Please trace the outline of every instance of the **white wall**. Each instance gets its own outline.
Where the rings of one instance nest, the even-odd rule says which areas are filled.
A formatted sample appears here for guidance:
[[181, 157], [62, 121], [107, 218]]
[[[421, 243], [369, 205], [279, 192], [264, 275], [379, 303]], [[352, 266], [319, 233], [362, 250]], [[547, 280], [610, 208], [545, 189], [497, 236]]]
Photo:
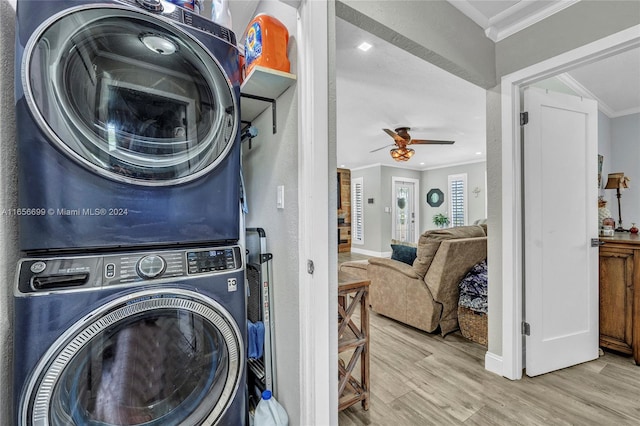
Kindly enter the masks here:
[[[277, 101], [277, 134], [272, 133], [272, 117], [270, 107], [252, 122], [259, 130], [259, 134], [252, 142], [252, 149], [248, 149], [248, 143], [243, 144], [243, 167], [249, 205], [249, 212], [246, 217], [246, 226], [264, 228], [267, 239], [267, 251], [273, 254], [273, 293], [274, 297], [273, 318], [275, 325], [275, 333], [278, 400], [287, 411], [292, 425], [300, 420], [299, 403], [300, 386], [298, 373], [300, 369], [300, 349], [298, 319], [299, 312], [298, 267], [299, 260], [298, 239], [298, 112], [297, 89], [294, 83]], [[256, 13], [267, 13], [277, 18], [286, 26], [290, 34], [289, 55], [292, 73], [296, 74], [297, 56], [295, 38], [297, 27], [297, 10], [277, 1], [263, 1], [258, 6]], [[285, 209], [276, 209], [276, 191], [279, 184], [284, 186]]]
[[[0, 210], [17, 207], [17, 170], [15, 140], [14, 66], [15, 0], [0, 0], [0, 191]], [[1, 214], [0, 219], [0, 291], [0, 382], [2, 386], [0, 393], [0, 425], [10, 425], [14, 423], [12, 419], [12, 327], [13, 304], [12, 300], [15, 269], [19, 255], [17, 239], [17, 222], [16, 217]]]
[[[467, 173], [467, 192], [468, 226], [478, 219], [486, 219], [486, 203], [485, 201], [487, 193], [485, 184], [486, 172], [486, 162], [482, 161], [477, 163], [427, 170], [422, 173], [420, 202], [421, 204], [421, 229], [424, 230], [437, 228], [432, 219], [435, 214], [440, 213], [449, 215], [449, 203], [448, 176], [458, 174]], [[431, 207], [426, 201], [426, 195], [432, 188], [437, 188], [441, 190], [445, 196], [445, 200], [443, 204], [437, 207]], [[477, 196], [472, 191], [477, 187], [480, 191]]]

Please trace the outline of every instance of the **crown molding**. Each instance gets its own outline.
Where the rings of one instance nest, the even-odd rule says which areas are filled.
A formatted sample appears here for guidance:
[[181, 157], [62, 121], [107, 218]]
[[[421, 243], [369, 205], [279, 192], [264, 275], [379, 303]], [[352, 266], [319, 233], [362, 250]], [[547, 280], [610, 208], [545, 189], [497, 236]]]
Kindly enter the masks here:
[[596, 101], [598, 105], [598, 109], [610, 118], [613, 118], [619, 114], [589, 90], [576, 80], [567, 73], [563, 73], [556, 76], [557, 79], [568, 87], [572, 90], [579, 96], [586, 98], [592, 99]]
[[490, 18], [487, 17], [475, 8], [470, 0], [449, 0], [447, 1], [485, 30], [485, 35], [490, 39], [496, 43], [543, 20], [552, 15], [559, 12], [581, 0], [558, 0], [545, 6], [540, 6], [541, 3], [524, 0], [521, 1]]

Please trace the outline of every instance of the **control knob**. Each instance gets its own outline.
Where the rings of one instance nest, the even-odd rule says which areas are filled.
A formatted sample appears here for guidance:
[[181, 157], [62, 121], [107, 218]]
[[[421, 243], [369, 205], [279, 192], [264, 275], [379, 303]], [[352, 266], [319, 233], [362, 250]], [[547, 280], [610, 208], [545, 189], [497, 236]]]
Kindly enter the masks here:
[[163, 6], [160, 0], [136, 0], [138, 4], [139, 4], [144, 8], [150, 11], [155, 12], [162, 12], [163, 10]]
[[141, 278], [148, 279], [156, 278], [162, 274], [165, 270], [166, 266], [166, 262], [161, 256], [155, 255], [148, 255], [143, 257], [138, 261], [136, 269], [138, 274]]

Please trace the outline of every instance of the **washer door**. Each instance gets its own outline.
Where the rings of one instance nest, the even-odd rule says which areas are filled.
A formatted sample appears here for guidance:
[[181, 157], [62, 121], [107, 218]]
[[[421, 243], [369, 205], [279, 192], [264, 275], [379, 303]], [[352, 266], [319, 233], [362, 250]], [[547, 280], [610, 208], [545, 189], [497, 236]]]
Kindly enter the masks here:
[[229, 79], [217, 60], [198, 41], [172, 24], [144, 12], [114, 7], [88, 8], [84, 7], [56, 15], [39, 27], [27, 45], [23, 68], [23, 83], [28, 104], [41, 129], [64, 152], [95, 172], [116, 180], [145, 185], [172, 185], [192, 180], [210, 171], [225, 157], [234, 141], [239, 118], [236, 97]]
[[201, 425], [215, 424], [233, 401], [243, 376], [243, 341], [238, 328], [229, 313], [213, 300], [193, 291], [177, 289], [157, 289], [137, 292], [113, 301], [77, 323], [51, 347], [38, 365], [28, 385], [20, 417], [25, 425]]

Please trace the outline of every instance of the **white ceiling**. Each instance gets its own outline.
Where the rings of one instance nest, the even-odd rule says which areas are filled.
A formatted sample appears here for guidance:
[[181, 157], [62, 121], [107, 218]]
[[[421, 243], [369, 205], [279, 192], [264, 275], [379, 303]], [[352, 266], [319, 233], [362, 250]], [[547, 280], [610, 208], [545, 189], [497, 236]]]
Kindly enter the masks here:
[[[376, 164], [384, 164], [419, 169], [433, 168], [486, 160], [485, 105], [485, 90], [450, 74], [338, 18], [336, 22], [337, 150], [338, 166], [354, 168]], [[561, 75], [558, 80], [578, 94], [598, 101], [600, 110], [612, 118], [633, 113], [640, 113], [640, 49], [634, 49]], [[498, 41], [574, 4], [577, 0], [446, 0], [484, 29], [490, 39]], [[426, 145], [414, 146], [416, 153], [406, 164], [393, 161], [386, 148], [374, 153], [369, 151], [394, 143], [381, 129], [394, 127], [410, 126], [413, 138], [455, 140], [455, 145]], [[231, 0], [229, 4], [233, 19], [233, 28], [240, 42], [247, 23], [253, 18], [259, 0]], [[366, 53], [356, 49], [357, 45], [366, 39], [373, 47]]]
[[637, 113], [640, 113], [640, 48], [635, 48], [596, 62], [581, 67], [559, 76], [560, 80], [580, 95], [598, 101], [600, 110], [611, 118]]
[[[447, 72], [372, 35], [341, 19], [336, 19], [337, 49], [336, 54], [337, 142], [338, 165], [351, 169], [374, 164], [400, 165], [417, 169], [430, 168], [458, 163], [480, 161], [485, 159], [485, 90]], [[389, 148], [372, 153], [370, 151], [393, 143], [393, 139], [382, 131], [383, 127], [393, 129], [403, 126], [411, 127], [410, 136], [420, 139], [455, 140], [455, 145], [427, 145], [413, 146], [416, 153], [410, 161], [402, 164], [396, 162], [390, 157]], [[374, 47], [364, 53], [356, 48], [365, 39]]]
[[[338, 18], [336, 24], [337, 52], [336, 64], [337, 94], [337, 151], [338, 165], [353, 168], [376, 164], [383, 164], [416, 169], [434, 168], [486, 160], [485, 90], [440, 69]], [[561, 75], [558, 79], [578, 95], [597, 100], [601, 111], [612, 118], [633, 113], [640, 113], [640, 49], [633, 49]], [[520, 30], [536, 22], [551, 11], [561, 11], [557, 3], [565, 5], [568, 1], [522, 1], [448, 0], [453, 4], [464, 3], [467, 9], [458, 7], [466, 15], [471, 7], [487, 19], [485, 28], [500, 28], [504, 31]], [[386, 148], [371, 154], [373, 149], [392, 143], [391, 138], [382, 132], [382, 128], [393, 128], [399, 126], [412, 126], [411, 136], [422, 139], [452, 139], [457, 142], [451, 146], [422, 145], [413, 147], [417, 153], [407, 162], [394, 162]], [[367, 53], [359, 51], [356, 47], [364, 39], [374, 46]], [[529, 3], [552, 8], [534, 10]]]

